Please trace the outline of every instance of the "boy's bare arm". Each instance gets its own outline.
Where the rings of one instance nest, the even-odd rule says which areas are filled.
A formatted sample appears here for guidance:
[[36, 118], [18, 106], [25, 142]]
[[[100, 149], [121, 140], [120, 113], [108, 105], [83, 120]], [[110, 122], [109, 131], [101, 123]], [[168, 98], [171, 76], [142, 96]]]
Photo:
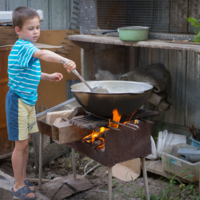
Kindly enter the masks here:
[[37, 50], [33, 55], [33, 57], [35, 57], [48, 62], [61, 63], [60, 60], [64, 60], [66, 63], [63, 65], [67, 70], [69, 72], [74, 69], [76, 68], [76, 63], [71, 60], [61, 56], [51, 51], [47, 50]]
[[42, 71], [41, 76], [41, 80], [45, 80], [58, 82], [62, 80], [63, 79], [63, 75], [60, 73], [56, 73], [58, 72], [51, 74], [43, 73]]

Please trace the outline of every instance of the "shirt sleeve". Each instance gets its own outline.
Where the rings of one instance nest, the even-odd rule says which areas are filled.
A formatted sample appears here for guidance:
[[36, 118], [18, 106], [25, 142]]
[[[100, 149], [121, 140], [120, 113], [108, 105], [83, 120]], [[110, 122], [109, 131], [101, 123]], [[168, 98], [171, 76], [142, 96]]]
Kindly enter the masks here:
[[22, 67], [28, 67], [29, 63], [32, 59], [36, 59], [33, 56], [33, 55], [35, 52], [35, 51], [39, 50], [39, 49], [35, 47], [32, 43], [25, 43], [21, 48], [18, 55], [19, 57], [19, 65]]

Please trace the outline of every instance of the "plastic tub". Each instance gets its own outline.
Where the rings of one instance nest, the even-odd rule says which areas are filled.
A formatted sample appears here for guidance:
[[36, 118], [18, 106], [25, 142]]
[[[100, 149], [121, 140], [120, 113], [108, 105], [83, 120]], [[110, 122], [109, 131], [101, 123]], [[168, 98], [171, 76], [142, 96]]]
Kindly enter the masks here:
[[[164, 170], [177, 176], [192, 182], [195, 182], [199, 180], [199, 172], [200, 162], [194, 163], [189, 162], [180, 158], [179, 159], [179, 154], [177, 154], [178, 149], [181, 148], [194, 148], [190, 145], [184, 144], [180, 144], [176, 145], [170, 146], [164, 149], [160, 152], [161, 154], [162, 162], [162, 166]], [[193, 177], [189, 177], [190, 175], [194, 175]], [[183, 171], [186, 170], [188, 171]]]
[[169, 132], [166, 130], [162, 131], [160, 131], [158, 135], [157, 146], [157, 154], [159, 158], [160, 156], [160, 152], [165, 148], [169, 146], [183, 143], [187, 144], [186, 143], [186, 136], [184, 135], [176, 134]]
[[189, 136], [190, 144], [195, 147], [200, 148], [200, 142], [192, 138], [192, 135], [190, 138]]

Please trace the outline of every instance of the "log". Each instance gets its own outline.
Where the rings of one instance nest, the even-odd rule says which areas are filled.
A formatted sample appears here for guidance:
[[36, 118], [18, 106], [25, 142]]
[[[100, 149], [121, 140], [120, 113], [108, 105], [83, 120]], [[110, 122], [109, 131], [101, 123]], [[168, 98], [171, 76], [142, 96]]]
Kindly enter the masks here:
[[97, 147], [104, 144], [104, 141], [103, 141], [99, 139], [97, 140], [95, 140], [93, 144], [93, 146]]
[[[105, 137], [104, 136], [104, 134], [106, 131], [103, 132], [98, 134], [96, 138], [96, 139], [101, 138]], [[92, 136], [85, 138], [82, 139], [82, 141], [83, 143], [89, 141], [87, 140], [92, 140]]]
[[53, 140], [59, 144], [63, 144], [77, 141], [81, 140], [87, 135], [91, 134], [91, 131], [88, 131], [75, 126], [74, 126], [67, 121], [58, 124], [54, 124], [53, 126], [55, 133], [57, 130], [58, 140]]

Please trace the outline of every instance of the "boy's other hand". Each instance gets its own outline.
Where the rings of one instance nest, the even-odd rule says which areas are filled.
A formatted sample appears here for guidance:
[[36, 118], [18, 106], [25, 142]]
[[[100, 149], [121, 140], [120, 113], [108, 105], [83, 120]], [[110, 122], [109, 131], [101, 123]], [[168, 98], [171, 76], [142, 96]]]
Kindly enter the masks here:
[[52, 73], [54, 74], [49, 74], [49, 81], [53, 81], [58, 82], [62, 80], [63, 79], [63, 75], [60, 73]]
[[75, 62], [69, 59], [65, 60], [67, 59], [63, 60], [66, 62], [63, 64], [64, 67], [67, 71], [69, 74], [72, 70], [76, 69], [76, 65]]

